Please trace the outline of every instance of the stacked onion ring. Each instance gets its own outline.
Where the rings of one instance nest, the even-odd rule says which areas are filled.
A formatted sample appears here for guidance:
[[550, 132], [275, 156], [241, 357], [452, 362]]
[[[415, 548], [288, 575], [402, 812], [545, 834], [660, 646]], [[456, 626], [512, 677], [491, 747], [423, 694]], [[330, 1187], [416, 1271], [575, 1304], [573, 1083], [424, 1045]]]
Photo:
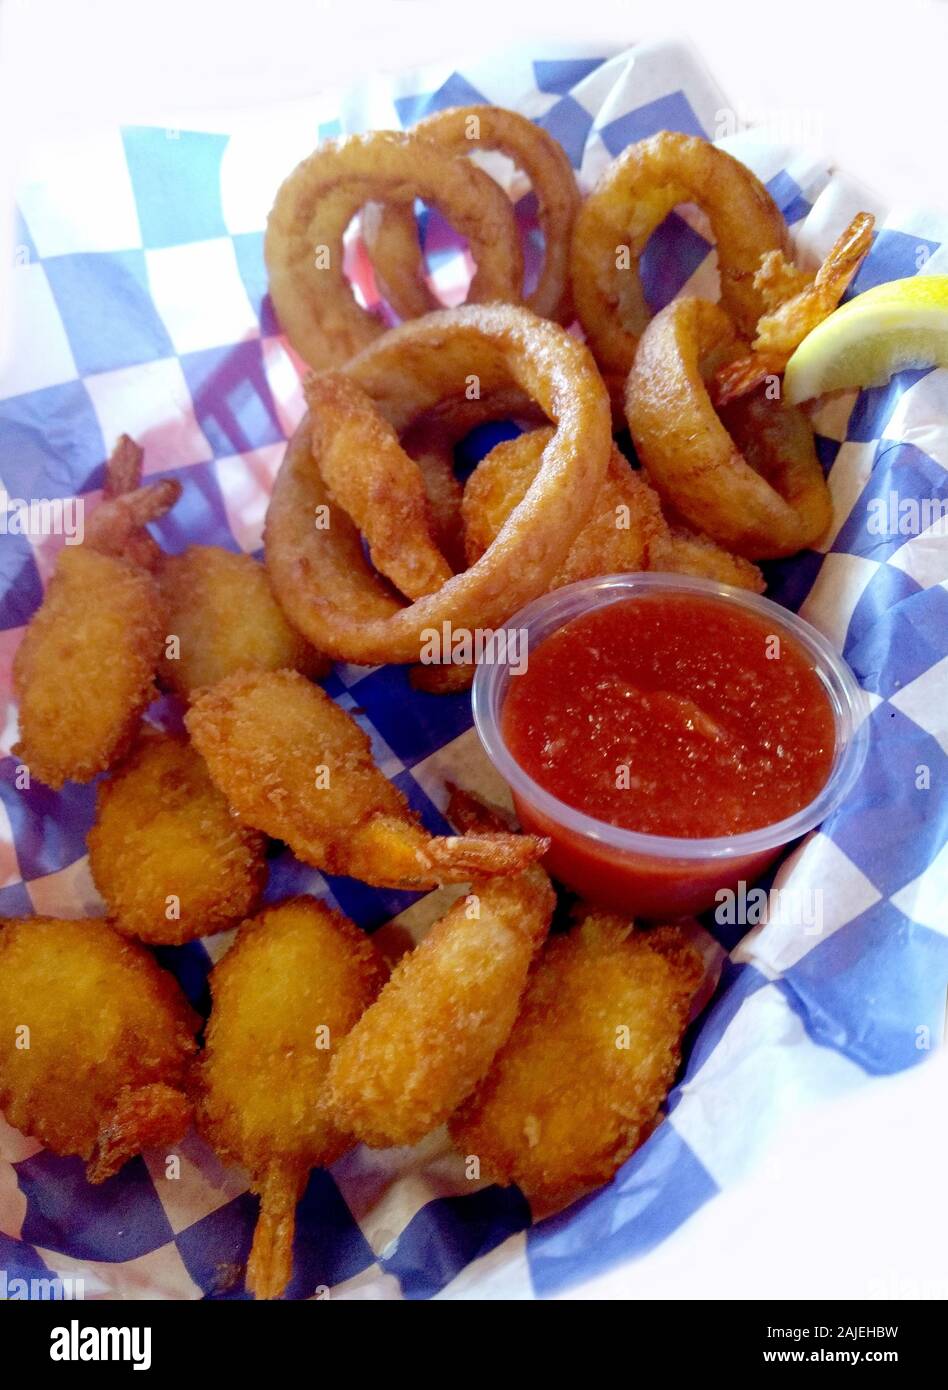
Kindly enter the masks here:
[[[588, 516], [606, 471], [612, 445], [609, 398], [588, 349], [557, 325], [512, 305], [491, 305], [439, 311], [390, 331], [353, 358], [343, 373], [367, 398], [370, 417], [343, 409], [316, 421], [306, 418], [291, 441], [274, 489], [265, 530], [266, 563], [278, 598], [293, 625], [331, 657], [362, 664], [417, 662], [427, 631], [446, 623], [470, 631], [494, 628], [547, 588]], [[495, 413], [511, 385], [539, 407], [554, 427], [535, 480], [485, 553], [470, 569], [446, 579], [437, 589], [404, 606], [371, 568], [363, 553], [361, 536], [349, 512], [335, 501], [321, 469], [323, 455], [336, 451], [333, 476], [336, 487], [345, 473], [339, 450], [353, 474], [372, 468], [380, 452], [365, 453], [366, 431], [374, 430], [390, 463], [393, 457], [406, 475], [419, 466], [406, 455], [397, 460], [395, 437], [436, 407], [465, 402], [474, 388], [485, 419]], [[347, 504], [357, 515], [370, 494], [346, 490]], [[329, 524], [316, 526], [315, 517], [324, 516]]]
[[282, 183], [269, 218], [264, 248], [275, 312], [295, 349], [315, 369], [340, 365], [384, 331], [383, 322], [357, 304], [344, 275], [343, 237], [355, 214], [362, 212], [362, 234], [374, 262], [379, 286], [395, 312], [409, 320], [439, 307], [425, 281], [413, 206], [417, 198], [435, 207], [467, 241], [477, 267], [468, 293], [468, 303], [523, 301], [523, 256], [513, 207], [503, 189], [465, 154], [475, 151], [503, 153], [529, 177], [538, 202], [538, 220], [544, 239], [544, 260], [538, 283], [526, 302], [539, 315], [567, 322], [571, 314], [567, 280], [572, 229], [580, 198], [568, 157], [554, 139], [523, 116], [486, 105], [450, 109], [433, 115], [408, 132], [380, 131], [325, 142]]

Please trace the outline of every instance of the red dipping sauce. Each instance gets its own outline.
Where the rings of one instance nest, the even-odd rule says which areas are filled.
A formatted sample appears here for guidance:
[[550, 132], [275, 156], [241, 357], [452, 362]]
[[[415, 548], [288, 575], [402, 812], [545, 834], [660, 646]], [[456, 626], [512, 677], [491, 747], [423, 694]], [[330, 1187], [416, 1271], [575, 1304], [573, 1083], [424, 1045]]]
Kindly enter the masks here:
[[704, 580], [658, 575], [628, 575], [584, 582], [546, 596], [509, 621], [508, 628], [525, 627], [529, 635], [527, 668], [519, 672], [479, 666], [474, 691], [475, 721], [487, 751], [510, 784], [523, 828], [551, 838], [546, 864], [553, 876], [594, 902], [654, 919], [696, 912], [713, 905], [719, 889], [757, 878], [785, 845], [823, 818], [851, 785], [865, 756], [862, 696], [849, 670], [816, 630], [767, 600]]
[[756, 615], [693, 595], [659, 594], [618, 602], [572, 619], [530, 653], [527, 671], [512, 679], [500, 716], [503, 738], [516, 761], [540, 785], [568, 805], [616, 826], [656, 835], [694, 838], [736, 834], [780, 821], [805, 807], [826, 783], [835, 750], [835, 720], [826, 692], [809, 659], [793, 640]]

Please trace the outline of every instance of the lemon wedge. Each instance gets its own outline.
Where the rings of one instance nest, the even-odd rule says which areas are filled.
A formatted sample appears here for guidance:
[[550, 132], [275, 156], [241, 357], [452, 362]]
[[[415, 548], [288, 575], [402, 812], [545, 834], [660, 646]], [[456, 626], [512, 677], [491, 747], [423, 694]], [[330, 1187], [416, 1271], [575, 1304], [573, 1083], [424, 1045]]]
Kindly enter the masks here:
[[877, 285], [836, 309], [801, 341], [785, 367], [784, 397], [794, 404], [840, 388], [884, 385], [897, 370], [930, 366], [948, 366], [948, 275], [922, 274]]

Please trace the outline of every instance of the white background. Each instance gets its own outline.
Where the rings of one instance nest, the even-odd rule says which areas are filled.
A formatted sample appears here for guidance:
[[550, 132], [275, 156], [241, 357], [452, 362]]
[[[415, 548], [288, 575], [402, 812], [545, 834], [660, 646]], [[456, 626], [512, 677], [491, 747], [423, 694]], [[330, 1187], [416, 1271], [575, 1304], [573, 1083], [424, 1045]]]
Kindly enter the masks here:
[[[540, 40], [591, 55], [645, 38], [682, 37], [690, 39], [742, 117], [802, 114], [834, 161], [891, 202], [948, 207], [946, 91], [948, 68], [948, 0], [901, 0], [897, 3], [804, 0], [781, 6], [754, 1], [645, 4], [581, 0], [571, 5], [519, 0], [340, 0], [226, 0], [5, 0], [0, 9], [0, 149], [7, 189], [31, 142], [101, 122], [162, 120], [168, 113], [260, 106], [307, 96], [320, 88], [440, 58], [460, 62], [505, 45]], [[948, 1291], [948, 1204], [944, 1200], [944, 1156], [948, 1143], [948, 1059], [942, 1058], [908, 1076], [879, 1084], [785, 1140], [748, 1186], [712, 1203], [651, 1258], [600, 1282], [593, 1296], [722, 1297], [945, 1296]]]
[[948, 69], [948, 0], [795, 0], [781, 5], [752, 0], [504, 0], [225, 0], [1, 0], [0, 100], [6, 107], [3, 144], [15, 120], [17, 135], [12, 151], [63, 123], [68, 129], [96, 119], [156, 120], [169, 110], [263, 105], [309, 94], [323, 86], [441, 58], [459, 61], [522, 41], [562, 42], [587, 53], [645, 38], [686, 37], [692, 41], [741, 115], [802, 111], [822, 128], [826, 150], [839, 164], [892, 200], [948, 206], [946, 88]]

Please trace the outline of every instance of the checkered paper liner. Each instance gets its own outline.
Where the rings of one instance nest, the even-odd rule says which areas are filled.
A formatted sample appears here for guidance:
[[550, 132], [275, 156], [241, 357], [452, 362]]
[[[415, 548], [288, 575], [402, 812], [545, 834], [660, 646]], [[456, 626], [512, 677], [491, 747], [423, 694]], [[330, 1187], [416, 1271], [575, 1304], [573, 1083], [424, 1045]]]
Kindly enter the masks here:
[[[870, 701], [871, 753], [848, 803], [790, 852], [773, 879], [793, 897], [822, 890], [823, 928], [815, 935], [779, 909], [754, 929], [707, 924], [725, 961], [718, 993], [687, 1039], [684, 1074], [669, 1099], [667, 1119], [608, 1185], [561, 1215], [534, 1225], [519, 1191], [469, 1183], [441, 1131], [412, 1150], [355, 1150], [328, 1171], [314, 1171], [299, 1210], [292, 1297], [533, 1297], [553, 1294], [651, 1250], [718, 1191], [742, 1177], [772, 1138], [811, 1106], [920, 1061], [941, 1039], [948, 967], [944, 904], [948, 887], [948, 533], [944, 519], [915, 535], [883, 534], [866, 523], [881, 499], [947, 500], [948, 371], [914, 371], [818, 411], [818, 445], [835, 502], [836, 530], [821, 550], [768, 566], [769, 594], [808, 617], [844, 651]], [[280, 178], [324, 136], [372, 127], [405, 127], [427, 112], [460, 103], [491, 101], [521, 110], [561, 141], [585, 187], [629, 143], [666, 128], [714, 137], [730, 116], [726, 101], [689, 50], [663, 43], [593, 59], [510, 55], [469, 68], [426, 70], [277, 111], [234, 116], [226, 130], [124, 127], [37, 152], [19, 192], [12, 354], [0, 379], [0, 481], [8, 498], [97, 497], [106, 453], [122, 430], [144, 442], [148, 475], [181, 478], [184, 498], [154, 529], [169, 552], [199, 541], [257, 554], [269, 494], [286, 439], [303, 412], [299, 363], [280, 336], [267, 293], [261, 245], [265, 218]], [[257, 1205], [241, 1172], [225, 1168], [193, 1134], [181, 1145], [182, 1177], [166, 1179], [163, 1153], [147, 1153], [97, 1189], [86, 1184], [80, 1161], [56, 1157], [0, 1122], [0, 1267], [8, 1278], [83, 1275], [87, 1298], [239, 1298]], [[40, 602], [61, 540], [39, 535], [0, 535], [0, 915], [101, 913], [84, 852], [96, 792], [92, 786], [16, 789], [10, 663], [25, 624]], [[433, 831], [444, 831], [445, 778], [499, 793], [472, 731], [468, 696], [432, 697], [410, 690], [403, 668], [335, 668], [326, 688], [368, 728], [381, 764]], [[817, 258], [866, 198], [823, 161], [740, 132], [721, 140], [765, 180], [806, 256]], [[307, 890], [337, 905], [367, 929], [419, 935], [445, 905], [446, 892], [419, 897], [322, 875], [283, 853], [271, 861], [267, 900]], [[654, 308], [682, 292], [715, 295], [715, 258], [700, 213], [684, 208], [665, 221], [644, 256], [644, 281]], [[895, 277], [948, 269], [948, 220], [875, 206], [878, 233], [851, 292]], [[158, 953], [199, 1008], [207, 1010], [207, 971], [232, 940], [229, 934]], [[448, 300], [462, 295], [469, 267], [434, 213], [422, 224], [431, 272]], [[540, 256], [530, 195], [510, 187], [533, 256]], [[349, 260], [366, 302], [373, 303], [372, 273], [357, 242]], [[165, 701], [151, 717], [171, 725], [180, 715]]]

